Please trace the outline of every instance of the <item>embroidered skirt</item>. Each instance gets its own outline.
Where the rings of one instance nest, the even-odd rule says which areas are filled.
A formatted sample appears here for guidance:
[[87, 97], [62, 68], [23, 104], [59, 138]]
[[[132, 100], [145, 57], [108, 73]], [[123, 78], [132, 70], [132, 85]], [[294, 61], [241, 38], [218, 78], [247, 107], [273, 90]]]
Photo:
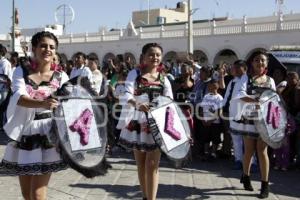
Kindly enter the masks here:
[[9, 175], [40, 175], [58, 171], [62, 170], [67, 168], [67, 164], [63, 161], [54, 144], [49, 141], [49, 135], [51, 128], [52, 118], [47, 118], [49, 119], [34, 120], [29, 127], [27, 127], [22, 136], [20, 142], [12, 141], [8, 143], [5, 152], [3, 159], [1, 163], [0, 167], [2, 171]]
[[154, 140], [152, 135], [149, 131], [147, 119], [145, 113], [135, 110], [134, 116], [133, 118], [127, 126], [121, 130], [120, 138], [119, 140], [119, 144], [125, 148], [130, 149], [134, 149], [142, 151], [152, 151], [157, 149], [158, 147]]

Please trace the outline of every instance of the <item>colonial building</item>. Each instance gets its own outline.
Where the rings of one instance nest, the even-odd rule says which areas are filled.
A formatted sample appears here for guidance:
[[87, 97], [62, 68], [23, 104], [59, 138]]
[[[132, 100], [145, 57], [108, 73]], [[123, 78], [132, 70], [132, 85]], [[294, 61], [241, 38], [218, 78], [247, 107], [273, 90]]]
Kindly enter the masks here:
[[171, 23], [178, 22], [187, 22], [188, 20], [188, 7], [186, 2], [178, 2], [176, 8], [172, 9], [161, 8], [148, 10], [138, 11], [134, 11], [132, 14], [132, 19], [133, 23], [137, 26], [152, 25], [158, 25]]
[[[241, 19], [218, 18], [209, 20], [195, 20], [193, 24], [194, 50], [194, 58], [198, 61], [200, 65], [211, 64], [216, 65], [225, 62], [231, 63], [237, 59], [245, 59], [254, 51], [258, 49], [264, 49], [268, 50], [275, 45], [300, 45], [300, 14], [279, 14], [271, 16], [250, 18], [245, 16]], [[138, 15], [133, 13], [133, 21], [130, 21], [125, 29], [107, 31], [103, 29], [99, 32], [93, 33], [83, 33], [64, 35], [58, 34], [60, 44], [58, 49], [65, 59], [71, 59], [77, 51], [81, 51], [87, 54], [92, 54], [98, 57], [100, 61], [105, 62], [109, 59], [119, 55], [130, 56], [133, 61], [138, 62], [141, 52], [142, 47], [145, 43], [152, 42], [156, 42], [161, 44], [164, 50], [164, 61], [169, 61], [174, 62], [178, 59], [183, 57], [187, 51], [188, 29], [186, 18], [179, 19], [180, 22], [168, 23], [157, 25], [155, 17], [163, 16], [163, 8], [155, 14], [154, 9], [150, 16], [155, 16], [150, 21], [151, 25], [143, 26], [137, 22], [145, 19], [145, 10]], [[9, 50], [10, 38], [10, 34], [5, 35], [0, 35], [0, 43], [6, 44]], [[172, 11], [186, 14], [186, 5], [181, 3]], [[20, 40], [22, 44], [30, 44], [30, 38], [23, 35]]]
[[[194, 54], [195, 58], [201, 65], [210, 64], [218, 64], [225, 61], [231, 63], [238, 58], [243, 59], [248, 57], [254, 50], [261, 49], [269, 50], [273, 45], [300, 45], [300, 14], [288, 14], [284, 15], [263, 17], [236, 19], [218, 19], [198, 21], [194, 21], [194, 28], [193, 32], [194, 40]], [[151, 42], [156, 42], [161, 44], [164, 49], [164, 61], [176, 61], [183, 53], [187, 51], [187, 24], [183, 23], [164, 25], [137, 27], [135, 27], [131, 21], [125, 30], [110, 31], [98, 33], [90, 33], [74, 34], [59, 36], [60, 45], [58, 50], [70, 59], [77, 51], [82, 51], [88, 54], [95, 54], [100, 60], [105, 62], [108, 58], [111, 58], [119, 54], [131, 56], [133, 60], [137, 60], [140, 56], [142, 46], [146, 43]]]

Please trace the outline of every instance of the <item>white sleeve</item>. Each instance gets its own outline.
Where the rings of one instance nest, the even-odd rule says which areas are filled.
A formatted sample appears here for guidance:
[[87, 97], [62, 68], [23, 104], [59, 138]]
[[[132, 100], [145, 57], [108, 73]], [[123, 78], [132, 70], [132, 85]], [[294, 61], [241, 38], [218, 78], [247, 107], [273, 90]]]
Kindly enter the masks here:
[[69, 78], [67, 74], [63, 71], [61, 73], [61, 79], [60, 86], [61, 86], [66, 82], [70, 79]]
[[170, 82], [166, 76], [163, 78], [165, 79], [164, 82], [164, 88], [163, 95], [164, 95], [171, 98], [172, 100], [173, 98], [173, 96], [172, 87], [170, 83]]
[[221, 107], [224, 107], [228, 99], [231, 88], [231, 86], [233, 82], [234, 79], [230, 81], [226, 89], [225, 96], [224, 94], [224, 99], [223, 99]]
[[9, 104], [7, 108], [7, 121], [5, 125], [4, 124], [4, 128], [7, 134], [11, 139], [16, 140], [20, 139], [21, 134], [25, 125], [29, 123], [29, 121], [33, 119], [34, 115], [34, 109], [30, 108], [28, 108], [17, 105], [19, 99], [22, 95], [29, 96], [29, 95], [26, 90], [26, 86], [25, 81], [23, 77], [23, 71], [21, 67], [17, 67], [13, 75], [12, 86], [13, 95], [10, 98]]
[[12, 80], [12, 85], [13, 97], [17, 99], [18, 100], [20, 96], [25, 95], [25, 96], [29, 96], [29, 95], [26, 90], [26, 86], [25, 81], [23, 75], [23, 69], [21, 67], [17, 67], [13, 75]]
[[134, 91], [136, 79], [138, 74], [137, 75], [137, 70], [133, 69], [128, 74], [125, 83], [125, 94], [120, 97], [120, 103], [123, 104], [127, 104], [128, 101], [132, 99], [134, 99]]
[[9, 61], [7, 61], [3, 63], [3, 70], [4, 74], [8, 76], [11, 81], [12, 79], [12, 72], [11, 63], [10, 65]]
[[269, 77], [271, 82], [271, 89], [275, 91], [276, 91], [276, 85], [274, 79], [271, 77]]
[[217, 109], [221, 109], [223, 106], [223, 100], [224, 100], [222, 96], [220, 95], [218, 95], [217, 108]]
[[90, 69], [88, 68], [90, 67], [84, 67], [84, 70], [82, 76], [84, 76], [88, 77], [88, 78], [92, 83], [92, 73]]
[[234, 99], [238, 99], [249, 96], [247, 93], [248, 77], [249, 76], [245, 76], [245, 78], [242, 78], [242, 80], [238, 82], [240, 87], [239, 88], [239, 89], [235, 97], [232, 98]]

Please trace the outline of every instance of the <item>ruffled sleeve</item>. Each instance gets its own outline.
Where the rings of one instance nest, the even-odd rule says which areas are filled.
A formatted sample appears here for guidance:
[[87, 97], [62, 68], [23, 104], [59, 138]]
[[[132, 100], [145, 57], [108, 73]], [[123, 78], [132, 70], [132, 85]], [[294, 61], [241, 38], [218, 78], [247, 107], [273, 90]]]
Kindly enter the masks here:
[[128, 104], [128, 101], [135, 98], [134, 95], [134, 91], [136, 79], [138, 75], [138, 74], [137, 70], [134, 69], [129, 72], [125, 83], [125, 94], [121, 96], [120, 97], [119, 99], [122, 106], [122, 110], [120, 116], [117, 126], [118, 129], [122, 129], [126, 127], [133, 117], [134, 116], [135, 108], [132, 106]]
[[129, 102], [128, 101], [135, 98], [134, 96], [134, 92], [136, 79], [138, 75], [138, 73], [136, 69], [134, 69], [129, 72], [125, 82], [125, 93], [124, 95], [120, 97], [120, 104], [125, 105]]
[[10, 98], [9, 104], [7, 108], [7, 121], [5, 125], [4, 124], [4, 129], [6, 133], [10, 138], [14, 140], [18, 140], [20, 137], [25, 125], [28, 124], [29, 121], [33, 119], [34, 115], [34, 109], [30, 108], [26, 108], [21, 106], [18, 106], [17, 104], [21, 96], [29, 96], [29, 95], [26, 90], [26, 86], [25, 81], [23, 77], [23, 70], [21, 67], [17, 67], [13, 75], [12, 86], [13, 95]]
[[64, 72], [62, 70], [61, 75], [60, 87], [69, 80], [69, 79], [68, 75]]
[[270, 78], [270, 82], [271, 88], [272, 90], [276, 91], [276, 85], [274, 79], [272, 77], [268, 77]]

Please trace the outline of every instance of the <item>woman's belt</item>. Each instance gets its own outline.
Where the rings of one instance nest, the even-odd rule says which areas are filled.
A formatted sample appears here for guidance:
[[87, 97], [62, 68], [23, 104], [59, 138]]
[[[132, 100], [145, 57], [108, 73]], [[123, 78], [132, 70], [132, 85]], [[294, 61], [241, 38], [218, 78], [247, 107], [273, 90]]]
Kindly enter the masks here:
[[38, 148], [47, 149], [54, 147], [54, 146], [55, 145], [51, 144], [46, 135], [45, 135], [35, 134], [37, 135], [26, 136], [22, 136], [20, 142], [17, 142], [17, 147], [24, 150], [33, 150]]
[[40, 120], [45, 119], [53, 117], [52, 116], [51, 112], [45, 112], [43, 113], [35, 113], [34, 121], [35, 120]]

